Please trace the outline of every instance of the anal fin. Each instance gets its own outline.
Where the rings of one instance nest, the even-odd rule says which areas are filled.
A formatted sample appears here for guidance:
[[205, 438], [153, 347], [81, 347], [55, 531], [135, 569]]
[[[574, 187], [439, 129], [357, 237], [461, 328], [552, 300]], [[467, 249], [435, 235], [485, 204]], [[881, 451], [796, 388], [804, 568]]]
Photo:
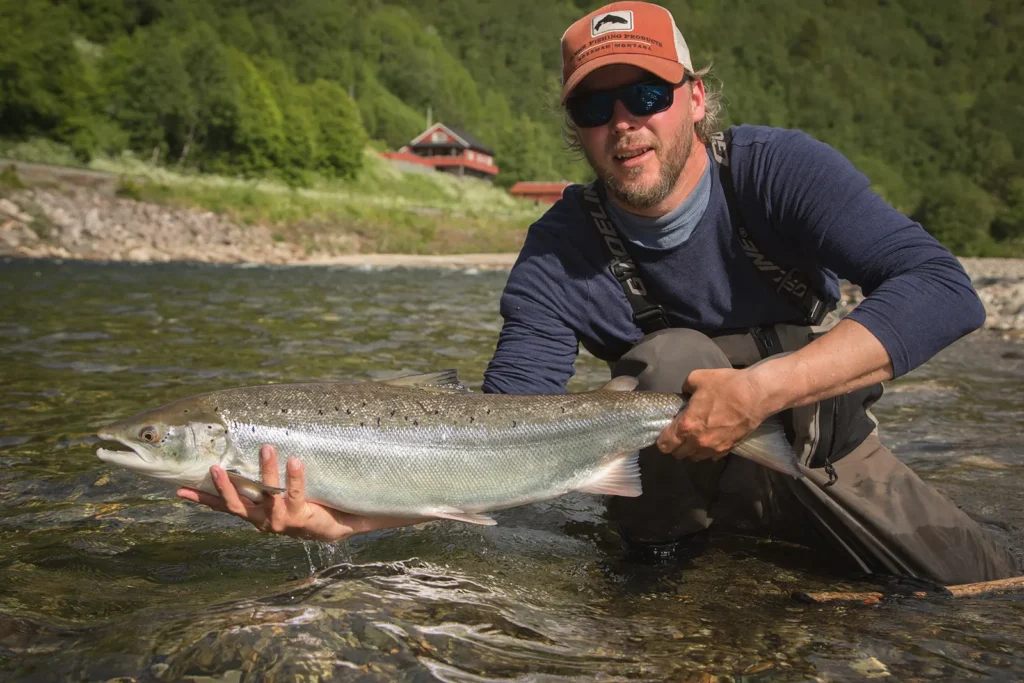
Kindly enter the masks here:
[[474, 524], [491, 526], [497, 524], [496, 520], [489, 516], [481, 513], [466, 512], [455, 508], [446, 508], [444, 509], [434, 509], [423, 512], [425, 515], [444, 519], [448, 519], [458, 521]]
[[586, 484], [577, 490], [595, 494], [613, 495], [627, 497], [639, 497], [642, 493], [638, 453], [634, 453], [626, 457], [617, 459]]

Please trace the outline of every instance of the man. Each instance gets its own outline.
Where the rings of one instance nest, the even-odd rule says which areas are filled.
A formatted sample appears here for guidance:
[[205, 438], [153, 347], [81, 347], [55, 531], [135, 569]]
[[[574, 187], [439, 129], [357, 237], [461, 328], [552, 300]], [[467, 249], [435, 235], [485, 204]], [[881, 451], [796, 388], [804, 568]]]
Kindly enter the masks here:
[[[1014, 575], [1015, 561], [960, 510], [900, 463], [878, 440], [868, 409], [880, 394], [880, 382], [906, 373], [983, 322], [985, 312], [958, 261], [922, 229], [871, 192], [867, 179], [835, 150], [796, 131], [742, 126], [716, 136], [717, 100], [708, 93], [669, 11], [643, 2], [615, 2], [579, 20], [562, 36], [563, 89], [569, 133], [600, 179], [590, 188], [574, 187], [532, 227], [501, 299], [504, 327], [482, 388], [487, 392], [544, 393], [565, 391], [580, 344], [613, 366], [613, 374], [635, 374], [641, 389], [690, 393], [689, 405], [641, 457], [643, 497], [610, 499], [609, 512], [632, 554], [658, 556], [711, 528], [760, 532], [831, 547], [854, 570], [889, 572], [952, 584]], [[222, 471], [213, 473], [224, 500], [184, 489], [179, 495], [245, 517], [264, 530], [332, 539], [415, 520], [367, 520], [303, 503], [300, 463], [289, 462], [288, 496], [256, 507], [242, 502]], [[728, 454], [731, 448], [769, 416], [782, 414], [807, 476], [795, 481]], [[838, 276], [860, 284], [868, 295], [854, 312], [834, 326], [823, 324], [822, 313], [839, 299]], [[267, 448], [266, 481], [277, 486], [272, 449]]]

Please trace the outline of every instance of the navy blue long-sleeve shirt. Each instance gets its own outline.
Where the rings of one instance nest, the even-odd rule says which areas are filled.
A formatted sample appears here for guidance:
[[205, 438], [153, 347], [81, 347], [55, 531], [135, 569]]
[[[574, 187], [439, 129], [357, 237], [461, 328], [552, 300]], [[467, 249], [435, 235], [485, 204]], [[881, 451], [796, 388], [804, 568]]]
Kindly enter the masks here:
[[[860, 285], [867, 296], [849, 316], [869, 329], [888, 351], [896, 377], [908, 372], [957, 339], [981, 326], [985, 311], [960, 263], [919, 225], [896, 210], [870, 189], [868, 179], [837, 151], [799, 131], [741, 125], [733, 129], [730, 167], [742, 216], [759, 249], [773, 262], [803, 270], [831, 302], [839, 300], [839, 277]], [[563, 393], [581, 344], [602, 359], [615, 360], [642, 338], [625, 295], [609, 269], [604, 247], [579, 205], [580, 186], [574, 186], [532, 226], [501, 297], [500, 308], [504, 321], [495, 353], [485, 373], [483, 391], [497, 393]], [[652, 299], [664, 307], [670, 325], [706, 332], [801, 320], [803, 314], [769, 287], [744, 253], [732, 223], [716, 167], [705, 213], [690, 238], [670, 249], [647, 248], [634, 243], [628, 247]]]

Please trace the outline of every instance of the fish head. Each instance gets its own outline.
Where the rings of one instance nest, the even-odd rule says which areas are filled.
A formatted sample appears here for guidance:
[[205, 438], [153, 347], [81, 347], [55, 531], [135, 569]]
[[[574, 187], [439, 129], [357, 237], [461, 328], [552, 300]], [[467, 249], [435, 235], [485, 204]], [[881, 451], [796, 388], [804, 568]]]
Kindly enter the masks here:
[[227, 427], [219, 417], [205, 413], [198, 407], [182, 407], [181, 402], [143, 412], [103, 428], [97, 434], [103, 441], [114, 442], [125, 448], [117, 449], [99, 448], [96, 453], [101, 460], [151, 477], [185, 486], [198, 487], [208, 480], [209, 466], [223, 463], [231, 450]]

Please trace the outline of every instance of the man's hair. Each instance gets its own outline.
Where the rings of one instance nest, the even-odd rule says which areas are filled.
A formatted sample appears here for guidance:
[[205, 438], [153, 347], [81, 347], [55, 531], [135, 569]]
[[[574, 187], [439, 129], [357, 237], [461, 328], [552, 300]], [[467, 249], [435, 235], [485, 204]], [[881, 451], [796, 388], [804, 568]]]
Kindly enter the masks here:
[[[705, 101], [705, 113], [703, 119], [694, 124], [695, 132], [699, 140], [705, 145], [710, 144], [712, 135], [719, 132], [720, 121], [722, 114], [722, 96], [721, 89], [710, 87], [705, 77], [711, 75], [711, 65], [692, 73], [686, 74], [692, 79], [699, 79], [704, 81], [706, 94]], [[562, 112], [563, 118], [562, 135], [565, 148], [582, 156], [582, 149], [577, 130], [566, 110], [563, 106]]]

